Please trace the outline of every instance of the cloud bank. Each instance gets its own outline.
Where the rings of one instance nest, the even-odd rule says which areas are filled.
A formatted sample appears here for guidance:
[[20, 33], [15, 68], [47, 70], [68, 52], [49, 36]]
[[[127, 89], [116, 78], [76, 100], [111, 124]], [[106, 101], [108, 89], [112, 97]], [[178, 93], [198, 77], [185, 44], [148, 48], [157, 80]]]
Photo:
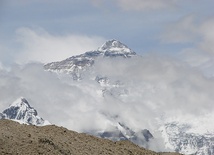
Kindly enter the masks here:
[[214, 69], [213, 59], [214, 61], [214, 46], [213, 48], [214, 42], [214, 34], [211, 30], [211, 29], [214, 25], [213, 18], [208, 18], [201, 21], [198, 21], [197, 17], [190, 15], [192, 16], [187, 16], [168, 26], [167, 26], [165, 30], [159, 38], [162, 44], [166, 46], [171, 45], [178, 46], [176, 47], [180, 48], [178, 54], [180, 58], [181, 59], [186, 63], [203, 71], [206, 75], [207, 76], [212, 77], [214, 74], [213, 67]]
[[193, 16], [187, 16], [183, 18], [172, 24], [170, 24], [162, 34], [160, 38], [161, 41], [167, 43], [189, 43], [193, 44], [192, 48], [195, 48], [195, 50], [199, 50], [205, 52], [212, 53], [214, 52], [213, 48], [214, 40], [214, 34], [211, 30], [214, 25], [214, 19], [212, 18], [207, 19], [203, 21], [196, 21], [196, 18]]
[[70, 56], [79, 54], [83, 51], [88, 51], [92, 49], [96, 49], [99, 45], [103, 43], [105, 39], [103, 38], [94, 36], [78, 35], [73, 34], [69, 35], [60, 36], [52, 35], [47, 32], [46, 31], [41, 29], [36, 31], [28, 28], [21, 28], [17, 30], [17, 41], [22, 45], [21, 50], [18, 56], [17, 57], [17, 61], [23, 62], [36, 61], [46, 63], [48, 62], [60, 60], [70, 57]]
[[[118, 121], [123, 122], [133, 129], [138, 130], [146, 128], [152, 131], [156, 128], [157, 124], [156, 119], [164, 115], [171, 119], [178, 120], [184, 120], [188, 119], [192, 120], [203, 117], [204, 115], [213, 113], [214, 87], [213, 78], [207, 78], [198, 70], [192, 68], [175, 59], [169, 57], [155, 56], [148, 55], [142, 58], [124, 59], [100, 59], [95, 64], [93, 72], [85, 76], [82, 82], [73, 81], [69, 76], [59, 78], [55, 73], [44, 71], [42, 64], [29, 64], [22, 66], [14, 66], [10, 71], [0, 70], [0, 89], [3, 90], [0, 95], [1, 101], [0, 111], [4, 109], [18, 97], [23, 96], [28, 99], [32, 106], [36, 108], [41, 116], [49, 121], [58, 125], [66, 127], [73, 130], [80, 131], [93, 130], [97, 129], [104, 130], [110, 126], [109, 118], [113, 122]], [[103, 88], [98, 83], [94, 81], [96, 75], [100, 75], [107, 76], [113, 83], [120, 80], [120, 87], [106, 88], [111, 93], [106, 93], [104, 98], [102, 92]], [[209, 125], [209, 120], [205, 119]], [[212, 128], [207, 130], [213, 130]]]
[[106, 39], [96, 36], [90, 36], [78, 34], [55, 35], [49, 33], [41, 28], [33, 28], [35, 29], [24, 27], [17, 29], [15, 37], [13, 37], [17, 39], [11, 40], [10, 44], [0, 44], [0, 57], [1, 55], [0, 61], [4, 64], [10, 64], [14, 63], [25, 64], [31, 62], [40, 62], [45, 63], [62, 60], [72, 56], [80, 54], [84, 51], [88, 51], [97, 49], [101, 45], [105, 42]]

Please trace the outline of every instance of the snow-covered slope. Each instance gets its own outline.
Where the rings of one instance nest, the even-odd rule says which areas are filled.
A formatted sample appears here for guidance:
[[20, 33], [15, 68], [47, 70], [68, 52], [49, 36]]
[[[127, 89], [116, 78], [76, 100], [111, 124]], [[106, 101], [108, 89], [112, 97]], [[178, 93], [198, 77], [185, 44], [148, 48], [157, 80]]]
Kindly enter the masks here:
[[136, 53], [127, 47], [127, 46], [116, 40], [109, 40], [96, 50], [90, 51], [80, 55], [74, 56], [73, 56], [62, 61], [49, 63], [45, 65], [44, 66], [45, 69], [51, 71], [53, 71], [59, 73], [67, 73], [71, 75], [72, 75], [73, 79], [76, 80], [81, 80], [82, 78], [81, 74], [94, 64], [95, 60], [99, 57], [109, 57], [113, 58], [114, 57], [118, 57], [129, 58], [135, 55], [136, 55]]
[[16, 121], [20, 123], [26, 124], [33, 125], [41, 126], [51, 124], [48, 121], [43, 119], [44, 118], [39, 117], [37, 111], [32, 107], [30, 105], [26, 99], [22, 97], [15, 101], [6, 109], [1, 113], [0, 114], [0, 118], [3, 119], [8, 119]]
[[97, 51], [99, 51], [103, 55], [107, 57], [119, 57], [117, 56], [126, 57], [124, 58], [130, 57], [136, 54], [136, 53], [129, 48], [127, 48], [129, 47], [123, 44], [119, 41], [115, 40], [109, 40], [100, 47], [99, 47]]
[[166, 124], [159, 128], [164, 138], [166, 147], [181, 153], [184, 154], [204, 155], [213, 155], [214, 153], [214, 133], [209, 133], [203, 134], [190, 132], [187, 130], [191, 130], [191, 126], [190, 126], [187, 124], [181, 124], [178, 122], [172, 122]]

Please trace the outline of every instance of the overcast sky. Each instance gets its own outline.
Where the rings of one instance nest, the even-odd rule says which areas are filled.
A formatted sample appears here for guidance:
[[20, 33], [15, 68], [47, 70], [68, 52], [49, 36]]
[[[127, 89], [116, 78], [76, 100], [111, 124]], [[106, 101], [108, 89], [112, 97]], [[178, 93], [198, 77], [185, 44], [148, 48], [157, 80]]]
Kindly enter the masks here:
[[0, 61], [2, 65], [9, 65], [13, 63], [25, 63], [31, 61], [39, 61], [45, 63], [53, 61], [61, 60], [70, 56], [90, 50], [96, 49], [103, 44], [104, 41], [111, 39], [117, 39], [124, 43], [140, 55], [149, 52], [157, 52], [171, 54], [177, 53], [182, 51], [188, 51], [195, 56], [195, 52], [204, 52], [209, 54], [213, 52], [214, 33], [212, 30], [214, 26], [214, 13], [213, 8], [214, 4], [214, 0], [121, 0], [31, 0], [0, 0]]

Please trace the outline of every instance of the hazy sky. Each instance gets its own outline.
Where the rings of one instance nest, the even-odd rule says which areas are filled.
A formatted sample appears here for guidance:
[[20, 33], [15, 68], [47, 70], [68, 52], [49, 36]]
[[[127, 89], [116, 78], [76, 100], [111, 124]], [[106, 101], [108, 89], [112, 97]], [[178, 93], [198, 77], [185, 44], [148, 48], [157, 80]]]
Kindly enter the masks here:
[[214, 24], [214, 13], [213, 8], [214, 4], [214, 0], [121, 0], [32, 0], [0, 0], [0, 62], [4, 65], [9, 65], [14, 62], [23, 63], [30, 61], [36, 61], [47, 62], [61, 60], [70, 56], [94, 49], [102, 45], [105, 40], [112, 39], [117, 39], [124, 43], [139, 54], [150, 52], [175, 53], [183, 51], [204, 51], [210, 53], [213, 49], [214, 35], [212, 31]]
[[[135, 130], [147, 128], [151, 131], [156, 131], [157, 119], [166, 116], [167, 121], [178, 121], [191, 124], [196, 133], [214, 132], [213, 124], [214, 118], [214, 109], [213, 105], [214, 97], [214, 13], [214, 0], [0, 0], [0, 102], [0, 112], [20, 96], [26, 97], [30, 104], [38, 110], [40, 116], [55, 124], [64, 126], [77, 131], [82, 131], [107, 128], [113, 116], [119, 115], [119, 120], [112, 120], [112, 122], [121, 121]], [[98, 75], [107, 76], [115, 81], [119, 80], [123, 83], [128, 95], [124, 97], [102, 96], [102, 87], [90, 76], [80, 82], [74, 81], [70, 78], [61, 80], [53, 73], [44, 71], [43, 63], [61, 60], [77, 54], [96, 49], [109, 39], [117, 39], [124, 43], [142, 57], [130, 59], [99, 59], [94, 66], [94, 72]]]

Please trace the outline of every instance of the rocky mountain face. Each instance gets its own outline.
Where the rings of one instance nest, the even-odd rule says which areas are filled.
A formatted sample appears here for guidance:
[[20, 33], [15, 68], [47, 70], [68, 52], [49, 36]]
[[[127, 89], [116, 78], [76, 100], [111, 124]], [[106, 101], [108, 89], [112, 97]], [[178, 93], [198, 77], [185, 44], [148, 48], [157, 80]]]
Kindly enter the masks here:
[[147, 147], [147, 143], [152, 139], [153, 139], [153, 135], [151, 134], [149, 130], [145, 129], [142, 130], [138, 132], [134, 132], [133, 130], [121, 123], [117, 123], [116, 125], [111, 127], [111, 129], [103, 131], [93, 131], [87, 132], [85, 133], [91, 134], [95, 136], [107, 139], [114, 141], [128, 140], [132, 142], [141, 146]]
[[0, 119], [8, 119], [12, 120], [25, 124], [41, 126], [51, 124], [48, 121], [43, 119], [44, 118], [39, 117], [37, 111], [32, 107], [30, 105], [26, 99], [22, 97], [13, 102], [7, 109], [6, 109], [1, 113], [0, 114]]
[[[107, 58], [112, 59], [120, 57], [126, 59], [131, 59], [138, 56], [136, 53], [120, 42], [115, 40], [108, 41], [96, 50], [87, 52], [83, 54], [71, 57], [62, 61], [49, 63], [43, 66], [46, 70], [60, 74], [66, 74], [71, 75], [73, 79], [79, 81], [83, 80], [83, 74], [87, 71], [92, 68], [98, 58]], [[194, 133], [190, 130], [186, 130], [191, 128], [188, 123], [184, 126], [174, 122], [163, 122], [163, 123], [159, 125], [158, 124], [159, 128], [157, 128], [161, 134], [165, 142], [165, 149], [169, 149], [186, 154], [203, 155], [214, 155], [214, 133], [202, 134], [198, 133]], [[99, 137], [106, 138], [113, 140], [129, 140], [141, 146], [145, 146], [149, 145], [149, 140], [157, 138], [151, 134], [155, 131], [150, 131], [146, 129], [147, 127], [143, 127], [141, 131], [135, 132], [135, 129], [132, 129], [125, 124], [119, 121], [115, 121], [110, 129], [103, 131], [84, 131], [86, 132]], [[113, 81], [108, 77], [104, 75], [95, 75], [94, 79], [101, 87], [102, 91], [102, 95], [104, 98], [109, 95], [119, 100], [123, 100], [123, 95], [129, 95], [126, 85], [120, 79]]]

